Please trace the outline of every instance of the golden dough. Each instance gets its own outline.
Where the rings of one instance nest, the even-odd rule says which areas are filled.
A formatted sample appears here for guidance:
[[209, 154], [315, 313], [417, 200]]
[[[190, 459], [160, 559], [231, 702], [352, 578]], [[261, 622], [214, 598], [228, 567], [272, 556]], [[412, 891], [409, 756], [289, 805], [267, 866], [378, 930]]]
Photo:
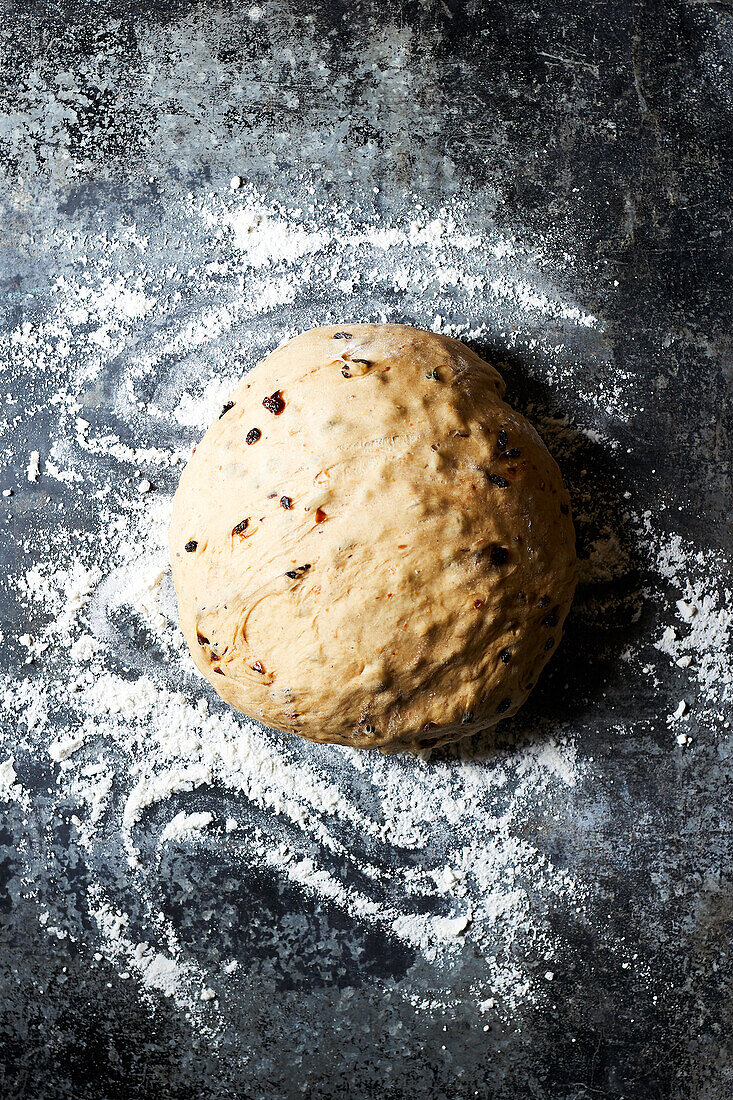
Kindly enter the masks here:
[[226, 702], [264, 724], [318, 741], [394, 751], [442, 744], [490, 726], [520, 708], [559, 640], [576, 584], [575, 537], [567, 495], [558, 468], [531, 424], [502, 401], [505, 386], [498, 372], [457, 340], [401, 325], [350, 324], [307, 331], [273, 353], [248, 373], [201, 442], [182, 475], [173, 506], [169, 545], [182, 629], [196, 664]]

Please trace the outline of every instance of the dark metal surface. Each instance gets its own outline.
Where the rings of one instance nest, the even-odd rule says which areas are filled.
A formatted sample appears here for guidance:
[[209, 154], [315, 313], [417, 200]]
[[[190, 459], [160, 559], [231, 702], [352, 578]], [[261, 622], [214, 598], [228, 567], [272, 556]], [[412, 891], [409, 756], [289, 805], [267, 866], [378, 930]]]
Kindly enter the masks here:
[[[654, 647], [680, 597], [634, 532], [646, 510], [660, 531], [705, 555], [731, 552], [730, 252], [731, 13], [725, 3], [424, 3], [388, 4], [222, 3], [10, 3], [2, 24], [3, 328], [7, 334], [42, 314], [53, 282], [75, 268], [73, 232], [118, 234], [133, 222], [158, 258], [194, 263], [209, 245], [186, 224], [188, 198], [226, 190], [234, 173], [291, 208], [316, 200], [311, 223], [329, 225], [333, 206], [409, 219], [419, 198], [429, 208], [462, 204], [470, 224], [541, 241], [547, 279], [603, 322], [603, 331], [566, 337], [580, 366], [553, 381], [492, 322], [475, 345], [501, 358], [514, 401], [538, 418], [570, 484], [584, 558], [602, 533], [612, 531], [628, 564], [620, 575], [582, 587], [562, 648], [515, 729], [481, 751], [489, 769], [534, 728], [571, 738], [583, 763], [582, 781], [549, 804], [539, 792], [522, 829], [546, 858], [589, 885], [581, 916], [573, 899], [526, 891], [557, 939], [552, 991], [483, 1026], [476, 1014], [475, 984], [493, 965], [471, 940], [438, 966], [398, 939], [251, 863], [247, 877], [226, 849], [171, 851], [158, 867], [161, 901], [201, 971], [237, 956], [245, 976], [215, 1024], [162, 996], [145, 998], [98, 949], [83, 893], [94, 874], [127, 890], [122, 850], [109, 847], [92, 870], [74, 839], [74, 826], [52, 796], [54, 762], [34, 754], [9, 711], [4, 746], [33, 801], [6, 803], [0, 829], [0, 1095], [59, 1100], [309, 1097], [589, 1100], [596, 1097], [725, 1100], [733, 1094], [730, 944], [733, 766], [729, 735], [730, 683], [704, 698]], [[25, 675], [16, 643], [29, 614], [13, 581], [58, 526], [97, 538], [97, 505], [63, 483], [22, 486], [1, 505], [9, 578], [3, 592], [3, 662], [11, 679]], [[62, 384], [64, 371], [32, 359], [19, 371], [6, 346], [7, 387], [21, 403], [9, 409], [1, 461], [6, 484], [33, 447], [47, 454], [54, 420], [42, 402]], [[435, 312], [478, 327], [486, 316], [467, 316], [466, 296], [419, 286], [381, 296], [394, 318], [425, 325]], [[335, 292], [326, 284], [252, 326], [253, 359], [276, 343], [283, 325], [321, 319]], [[106, 396], [130, 348], [87, 391], [89, 415], [107, 415]], [[211, 788], [192, 807], [244, 815], [245, 797]], [[667, 716], [686, 698], [693, 746], [683, 754]], [[445, 842], [437, 822], [428, 845], [398, 857], [426, 866]], [[528, 970], [547, 969], [525, 939], [508, 948]], [[328, 749], [297, 746], [293, 756], [328, 770]], [[353, 316], [375, 307], [359, 290], [342, 308]], [[591, 437], [551, 420], [566, 414], [599, 433]], [[608, 406], [615, 377], [624, 379], [622, 399]], [[167, 469], [160, 477], [170, 491], [177, 473]], [[428, 1006], [437, 991], [448, 1010]]]

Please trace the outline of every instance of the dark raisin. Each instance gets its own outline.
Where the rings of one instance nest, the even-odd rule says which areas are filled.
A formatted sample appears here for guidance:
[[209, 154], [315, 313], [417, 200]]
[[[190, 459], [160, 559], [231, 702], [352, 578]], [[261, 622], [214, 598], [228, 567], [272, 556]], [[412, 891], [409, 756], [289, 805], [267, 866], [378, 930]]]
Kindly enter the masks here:
[[546, 641], [544, 646], [545, 650], [549, 650], [553, 648], [555, 644], [554, 638], [550, 637]]
[[287, 571], [284, 575], [292, 579], [297, 579], [311, 568], [310, 562], [301, 566], [299, 566], [294, 570]]
[[223, 670], [219, 667], [218, 667], [213, 670], [213, 671], [218, 674], [223, 675], [225, 675], [224, 674]]
[[223, 407], [221, 412], [219, 416], [219, 420], [229, 411], [234, 407], [234, 402], [229, 401]]
[[246, 443], [249, 445], [253, 444], [261, 438], [261, 431], [256, 427], [249, 430], [246, 436]]
[[431, 729], [436, 728], [436, 723], [431, 722], [427, 722], [423, 727], [424, 731], [427, 731]]
[[490, 482], [500, 488], [507, 488], [509, 484], [508, 480], [501, 476], [496, 474], [488, 473], [486, 476]]
[[493, 565], [500, 566], [506, 563], [509, 557], [509, 550], [500, 546], [493, 546], [490, 553], [490, 558]]
[[463, 715], [461, 720], [462, 724], [468, 724], [474, 720], [474, 716], [473, 712], [468, 711]]
[[280, 503], [283, 508], [287, 510], [292, 509], [293, 503], [291, 498], [287, 496], [282, 496], [280, 499]]
[[545, 595], [540, 598], [538, 605], [541, 609], [549, 605], [551, 601], [549, 596]]
[[497, 449], [500, 451], [505, 451], [508, 445], [508, 437], [507, 432], [503, 429], [501, 429], [498, 434], [497, 439]]
[[232, 534], [242, 534], [247, 528], [249, 524], [249, 518], [245, 518], [236, 525], [233, 529]]
[[437, 369], [436, 369], [426, 375], [427, 378], [438, 382], [442, 380], [440, 375]]
[[560, 508], [562, 514], [564, 515], [568, 515], [569, 513], [569, 506], [565, 503], [561, 503]]
[[509, 648], [505, 648], [500, 651], [499, 656], [500, 660], [507, 665], [511, 659], [511, 651]]
[[484, 601], [481, 599], [475, 599], [473, 603], [474, 608], [478, 609], [482, 607]]
[[275, 415], [279, 415], [285, 407], [285, 403], [282, 397], [282, 393], [279, 389], [271, 395], [263, 399], [262, 404], [266, 409]]
[[343, 367], [341, 371], [342, 374], [344, 378], [351, 378], [352, 376], [350, 371], [345, 367]]
[[376, 730], [375, 726], [367, 722], [364, 726], [364, 730], [366, 734], [371, 735], [375, 734]]
[[252, 666], [253, 670], [261, 674], [264, 674], [264, 669], [262, 665], [258, 660]]
[[502, 713], [506, 712], [511, 706], [511, 698], [506, 698], [501, 701], [497, 707], [497, 712]]
[[520, 457], [521, 451], [517, 448], [511, 448], [508, 450], [506, 450], [503, 457], [508, 459], [512, 459]]
[[333, 335], [333, 339], [351, 339], [353, 334], [344, 331], [340, 331]]
[[198, 544], [196, 540], [191, 540], [185, 544], [185, 551], [189, 553], [194, 552], [197, 548]]
[[557, 610], [554, 610], [542, 618], [542, 625], [549, 628], [555, 627], [558, 623], [559, 619], [558, 618]]
[[358, 364], [367, 365], [367, 366], [371, 365], [371, 361], [365, 359], [359, 358], [351, 358], [351, 362]]
[[204, 636], [201, 633], [197, 632], [197, 641], [200, 646], [204, 646], [209, 644], [209, 639]]
[[320, 508], [316, 508], [315, 519], [316, 525], [324, 522], [328, 515]]

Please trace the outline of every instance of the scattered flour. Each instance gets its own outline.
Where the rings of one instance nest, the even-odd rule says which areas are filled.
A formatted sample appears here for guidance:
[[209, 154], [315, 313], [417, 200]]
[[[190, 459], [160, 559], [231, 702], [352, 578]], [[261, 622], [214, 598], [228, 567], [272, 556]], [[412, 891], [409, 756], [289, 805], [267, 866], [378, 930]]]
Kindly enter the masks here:
[[38, 451], [32, 451], [30, 454], [26, 471], [27, 478], [30, 483], [34, 483], [38, 481], [40, 474], [40, 455]]
[[0, 763], [0, 800], [7, 801], [19, 801], [22, 794], [22, 786], [16, 782], [17, 778], [14, 766], [14, 758], [11, 756]]
[[182, 810], [167, 824], [161, 836], [161, 841], [179, 840], [206, 828], [214, 821], [213, 813], [205, 812], [187, 814]]
[[[531, 356], [537, 379], [571, 398], [581, 425], [546, 420], [556, 440], [570, 452], [574, 432], [597, 446], [616, 447], [615, 428], [628, 418], [636, 380], [616, 368], [609, 383], [583, 381], [583, 350], [605, 356], [603, 323], [558, 289], [541, 243], [498, 232], [476, 233], [467, 212], [415, 208], [412, 220], [398, 223], [335, 206], [328, 219], [307, 205], [289, 211], [235, 177], [224, 193], [188, 199], [183, 218], [196, 247], [176, 260], [131, 230], [124, 243], [103, 241], [92, 228], [67, 242], [70, 255], [105, 253], [105, 265], [69, 265], [54, 285], [54, 308], [43, 322], [19, 325], [5, 349], [12, 361], [59, 364], [57, 388], [48, 401], [57, 418], [47, 458], [31, 452], [26, 478], [42, 487], [49, 477], [99, 521], [90, 535], [60, 517], [54, 542], [30, 550], [14, 578], [33, 625], [18, 639], [35, 680], [8, 679], [3, 701], [27, 739], [0, 767], [0, 797], [20, 799], [23, 767], [50, 760], [56, 771], [56, 799], [73, 807], [72, 826], [93, 870], [97, 853], [113, 844], [124, 886], [147, 916], [148, 928], [132, 934], [130, 917], [92, 876], [86, 895], [105, 956], [147, 990], [173, 998], [189, 1011], [219, 1012], [220, 978], [236, 971], [236, 961], [206, 974], [154, 909], [156, 861], [184, 846], [226, 851], [245, 875], [256, 868], [402, 943], [436, 966], [470, 948], [490, 960], [491, 987], [474, 990], [477, 1013], [514, 1013], [542, 1001], [555, 974], [523, 962], [523, 949], [550, 959], [562, 946], [562, 932], [548, 914], [565, 906], [581, 917], [596, 887], [570, 874], [546, 852], [542, 832], [526, 826], [539, 807], [560, 815], [586, 775], [582, 752], [571, 730], [526, 727], [509, 747], [465, 744], [431, 758], [391, 758], [308, 745], [263, 729], [222, 706], [195, 672], [178, 627], [167, 559], [166, 530], [174, 482], [200, 431], [213, 419], [243, 371], [302, 325], [364, 315], [374, 320], [401, 319]], [[716, 555], [688, 549], [650, 513], [628, 507], [635, 548], [651, 565], [647, 600], [659, 624], [624, 654], [637, 671], [668, 659], [680, 670], [685, 698], [669, 716], [669, 744], [692, 745], [692, 733], [677, 730], [700, 713], [717, 713], [733, 693], [729, 565]], [[601, 523], [582, 560], [581, 595], [624, 577], [630, 567], [629, 546]], [[109, 394], [109, 407], [88, 411], [83, 397], [91, 385]], [[144, 266], [130, 263], [130, 253], [146, 253]]]

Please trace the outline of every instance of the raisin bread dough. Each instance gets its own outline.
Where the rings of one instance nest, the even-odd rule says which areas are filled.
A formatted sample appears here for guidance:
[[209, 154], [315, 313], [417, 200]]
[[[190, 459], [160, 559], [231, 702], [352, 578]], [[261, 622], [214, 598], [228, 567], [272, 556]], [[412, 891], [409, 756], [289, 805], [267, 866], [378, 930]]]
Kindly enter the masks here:
[[205, 435], [181, 477], [173, 508], [169, 544], [182, 628], [197, 667], [229, 704], [267, 725], [315, 740], [389, 751], [416, 749], [456, 740], [514, 714], [523, 703], [559, 641], [576, 583], [575, 539], [568, 498], [558, 468], [531, 424], [503, 401], [504, 385], [498, 372], [457, 340], [401, 325], [350, 324], [307, 331], [273, 353], [248, 373]]

